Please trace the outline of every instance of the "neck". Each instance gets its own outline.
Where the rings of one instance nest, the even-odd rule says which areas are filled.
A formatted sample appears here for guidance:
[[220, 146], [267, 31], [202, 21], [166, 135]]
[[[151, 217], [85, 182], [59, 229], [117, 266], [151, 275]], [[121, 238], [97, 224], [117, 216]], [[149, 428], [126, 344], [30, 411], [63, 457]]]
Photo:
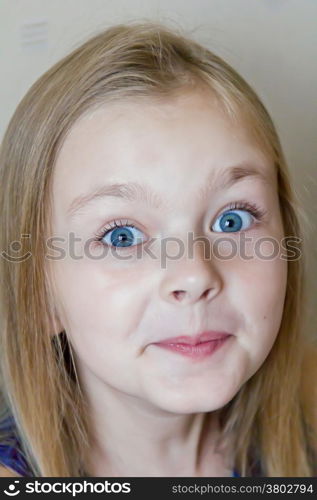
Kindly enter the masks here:
[[220, 432], [219, 427], [218, 412], [178, 415], [151, 407], [130, 396], [110, 391], [104, 404], [91, 400], [92, 416], [92, 430], [90, 454], [85, 465], [86, 475], [94, 477], [106, 476], [125, 477], [129, 476], [194, 477], [211, 477], [230, 476], [232, 468], [228, 454], [224, 449], [219, 450], [216, 446]]

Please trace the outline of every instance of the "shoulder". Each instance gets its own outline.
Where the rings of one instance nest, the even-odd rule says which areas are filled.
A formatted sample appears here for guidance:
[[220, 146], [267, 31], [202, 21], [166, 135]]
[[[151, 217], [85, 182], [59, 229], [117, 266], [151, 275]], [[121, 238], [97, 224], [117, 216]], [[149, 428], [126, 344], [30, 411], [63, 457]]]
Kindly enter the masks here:
[[21, 475], [16, 473], [16, 472], [9, 468], [5, 467], [1, 465], [0, 466], [0, 477], [22, 477]]

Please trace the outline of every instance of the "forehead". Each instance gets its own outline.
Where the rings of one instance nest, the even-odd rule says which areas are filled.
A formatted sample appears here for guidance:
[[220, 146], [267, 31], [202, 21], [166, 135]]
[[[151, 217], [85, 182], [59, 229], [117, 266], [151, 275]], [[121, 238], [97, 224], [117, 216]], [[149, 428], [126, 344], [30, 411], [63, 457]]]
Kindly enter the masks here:
[[223, 111], [217, 100], [211, 93], [201, 92], [189, 92], [167, 99], [156, 100], [145, 98], [107, 104], [86, 114], [73, 126], [65, 140], [55, 166], [53, 190], [59, 195], [59, 200], [62, 204], [70, 202], [75, 196], [93, 188], [103, 182], [132, 182], [140, 179], [159, 189], [163, 187], [167, 197], [173, 197], [182, 190], [195, 189], [212, 170], [216, 171], [226, 166], [244, 163], [253, 164], [269, 169], [269, 161], [255, 143], [246, 127], [241, 123], [233, 123]]

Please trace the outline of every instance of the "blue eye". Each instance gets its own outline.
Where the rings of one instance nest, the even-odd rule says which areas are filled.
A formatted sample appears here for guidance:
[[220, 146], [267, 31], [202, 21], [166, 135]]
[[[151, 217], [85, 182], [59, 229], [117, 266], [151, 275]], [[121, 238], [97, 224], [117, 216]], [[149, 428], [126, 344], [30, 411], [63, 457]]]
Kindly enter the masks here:
[[213, 232], [236, 232], [247, 229], [252, 225], [254, 218], [250, 213], [244, 210], [231, 210], [224, 213], [219, 217], [217, 219], [215, 223], [212, 227]]
[[98, 237], [98, 240], [107, 245], [117, 247], [130, 247], [143, 242], [142, 238], [135, 233], [143, 234], [142, 231], [138, 230], [134, 225], [130, 224], [117, 224], [115, 221], [115, 226], [111, 229], [104, 231], [102, 235]]

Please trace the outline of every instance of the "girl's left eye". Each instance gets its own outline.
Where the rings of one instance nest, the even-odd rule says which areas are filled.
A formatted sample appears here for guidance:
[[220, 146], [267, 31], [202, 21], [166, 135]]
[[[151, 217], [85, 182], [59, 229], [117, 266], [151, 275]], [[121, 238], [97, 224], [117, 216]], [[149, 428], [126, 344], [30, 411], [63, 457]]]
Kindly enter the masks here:
[[129, 223], [128, 221], [125, 223], [114, 221], [112, 226], [104, 228], [101, 233], [96, 235], [96, 241], [99, 241], [108, 246], [121, 247], [130, 247], [143, 242], [142, 238], [137, 233], [143, 234], [142, 231], [138, 230], [134, 225]]
[[254, 221], [258, 221], [262, 219], [265, 213], [257, 207], [249, 204], [235, 204], [223, 213], [217, 218], [215, 223], [213, 224], [212, 229], [215, 232], [236, 232], [248, 229], [254, 224]]

